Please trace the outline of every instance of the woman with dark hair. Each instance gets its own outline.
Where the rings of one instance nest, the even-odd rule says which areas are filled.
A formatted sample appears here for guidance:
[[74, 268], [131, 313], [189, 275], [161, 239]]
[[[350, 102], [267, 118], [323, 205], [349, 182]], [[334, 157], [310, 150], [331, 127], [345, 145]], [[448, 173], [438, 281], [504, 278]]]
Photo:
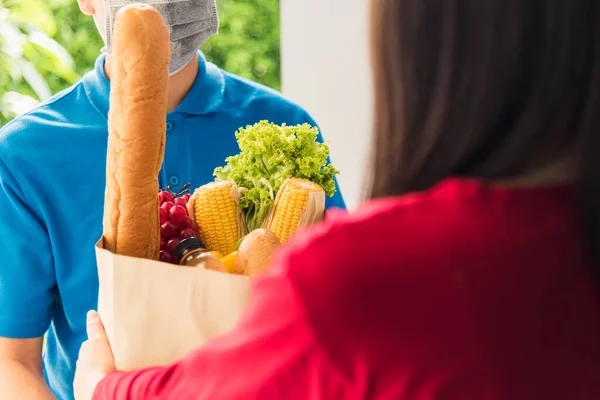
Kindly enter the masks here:
[[75, 386], [80, 398], [115, 399], [600, 399], [600, 170], [600, 62], [600, 3], [594, 0], [372, 0], [373, 53], [376, 99], [371, 200], [354, 214], [336, 216], [312, 230], [301, 234], [277, 256], [270, 274], [256, 283], [254, 298], [242, 322], [232, 333], [213, 341], [173, 366], [132, 372], [115, 372], [109, 346], [96, 314], [89, 314], [89, 340], [83, 347]]

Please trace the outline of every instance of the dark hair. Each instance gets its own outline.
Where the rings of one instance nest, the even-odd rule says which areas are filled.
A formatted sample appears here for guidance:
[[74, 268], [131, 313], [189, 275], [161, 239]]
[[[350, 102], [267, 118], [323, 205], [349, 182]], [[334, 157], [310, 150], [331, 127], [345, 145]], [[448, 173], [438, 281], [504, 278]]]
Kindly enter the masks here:
[[370, 197], [390, 196], [427, 189], [446, 177], [459, 176], [495, 180], [512, 179], [570, 149], [578, 152], [581, 210], [591, 253], [600, 278], [600, 2], [590, 0], [372, 0], [372, 29], [375, 96], [374, 154]]

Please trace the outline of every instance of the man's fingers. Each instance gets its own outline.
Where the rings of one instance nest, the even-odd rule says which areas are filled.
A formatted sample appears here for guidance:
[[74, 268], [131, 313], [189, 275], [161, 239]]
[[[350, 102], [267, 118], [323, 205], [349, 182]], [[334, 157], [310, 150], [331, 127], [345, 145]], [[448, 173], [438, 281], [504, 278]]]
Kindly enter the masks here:
[[89, 340], [107, 340], [106, 335], [104, 327], [97, 312], [95, 311], [89, 311], [87, 315], [87, 332]]

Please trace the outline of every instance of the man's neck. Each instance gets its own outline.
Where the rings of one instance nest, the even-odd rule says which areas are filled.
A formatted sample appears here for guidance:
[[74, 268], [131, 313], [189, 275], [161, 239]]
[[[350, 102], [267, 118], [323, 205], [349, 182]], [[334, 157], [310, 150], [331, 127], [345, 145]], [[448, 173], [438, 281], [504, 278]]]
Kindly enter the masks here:
[[[168, 105], [167, 103], [168, 112], [174, 111], [183, 100], [187, 96], [197, 77], [199, 69], [197, 55], [180, 71], [169, 78], [169, 82]], [[111, 79], [112, 56], [107, 53], [105, 61], [105, 72], [109, 80]]]

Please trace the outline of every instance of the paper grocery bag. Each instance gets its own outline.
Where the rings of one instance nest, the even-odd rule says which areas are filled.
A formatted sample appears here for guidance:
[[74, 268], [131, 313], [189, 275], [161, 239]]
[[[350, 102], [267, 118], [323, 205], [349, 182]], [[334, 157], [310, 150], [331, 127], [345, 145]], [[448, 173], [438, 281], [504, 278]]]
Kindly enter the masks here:
[[198, 267], [183, 267], [150, 260], [119, 256], [105, 250], [102, 239], [96, 244], [96, 252], [100, 285], [98, 311], [105, 326], [115, 357], [117, 369], [129, 370], [155, 366], [164, 366], [176, 361], [208, 340], [231, 330], [239, 320], [248, 301], [250, 290], [250, 278], [246, 276], [222, 273]]

